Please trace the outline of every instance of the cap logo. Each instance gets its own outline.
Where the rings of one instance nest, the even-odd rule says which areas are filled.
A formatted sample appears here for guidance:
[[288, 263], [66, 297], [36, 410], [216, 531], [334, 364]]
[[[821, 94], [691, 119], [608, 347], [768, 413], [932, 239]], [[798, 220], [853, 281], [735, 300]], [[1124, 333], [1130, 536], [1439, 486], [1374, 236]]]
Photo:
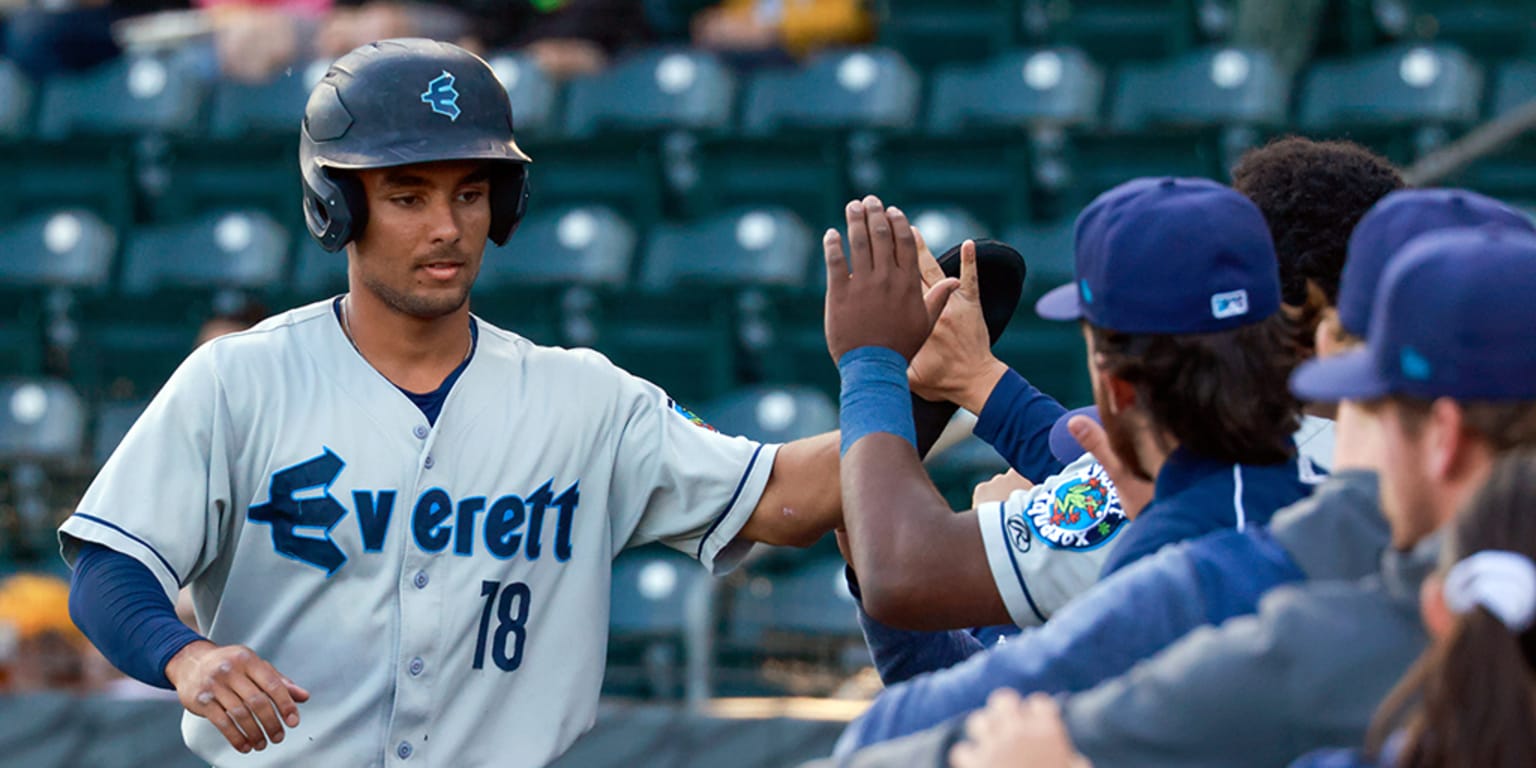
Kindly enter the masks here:
[[1431, 363], [1421, 354], [1411, 347], [1405, 346], [1400, 353], [1400, 367], [1403, 375], [1410, 380], [1425, 381], [1430, 379], [1432, 372]]
[[1213, 317], [1217, 319], [1223, 319], [1245, 315], [1249, 313], [1249, 304], [1247, 291], [1241, 289], [1233, 291], [1213, 294], [1211, 298], [1211, 305]]
[[433, 112], [446, 116], [453, 122], [461, 114], [457, 102], [459, 94], [453, 86], [456, 78], [445, 70], [440, 75], [429, 82], [426, 90], [420, 96], [421, 101], [430, 105]]
[[1080, 292], [1084, 303], [1087, 303], [1091, 304], [1093, 300], [1093, 294], [1087, 280], [1084, 279], [1079, 282], [1080, 288]]

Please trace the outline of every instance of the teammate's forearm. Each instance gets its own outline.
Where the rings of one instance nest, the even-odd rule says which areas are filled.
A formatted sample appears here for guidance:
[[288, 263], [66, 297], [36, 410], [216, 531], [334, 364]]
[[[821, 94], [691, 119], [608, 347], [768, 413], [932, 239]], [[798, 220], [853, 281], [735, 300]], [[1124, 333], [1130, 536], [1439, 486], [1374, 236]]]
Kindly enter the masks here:
[[838, 433], [833, 432], [787, 443], [778, 450], [768, 484], [753, 514], [741, 534], [745, 538], [762, 543], [803, 547], [811, 545], [842, 524], [842, 508], [838, 469]]
[[134, 678], [153, 686], [169, 689], [173, 687], [165, 674], [165, 664], [184, 646], [204, 638], [178, 619], [173, 605], [150, 570], [132, 557], [98, 545], [86, 544], [82, 548], [72, 575], [69, 605], [71, 617], [82, 631], [115, 667]]

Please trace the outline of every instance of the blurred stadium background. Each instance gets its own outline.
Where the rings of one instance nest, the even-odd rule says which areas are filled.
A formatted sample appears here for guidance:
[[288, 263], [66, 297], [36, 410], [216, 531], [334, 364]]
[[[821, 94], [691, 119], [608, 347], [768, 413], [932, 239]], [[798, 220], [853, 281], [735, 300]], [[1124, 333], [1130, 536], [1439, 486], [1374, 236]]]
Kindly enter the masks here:
[[[1031, 265], [1025, 307], [998, 346], [1002, 358], [1070, 406], [1089, 401], [1078, 331], [1039, 323], [1027, 309], [1037, 294], [1070, 276], [1072, 216], [1093, 195], [1129, 177], [1164, 173], [1224, 179], [1241, 152], [1285, 133], [1357, 139], [1407, 167], [1495, 120], [1492, 149], [1441, 178], [1516, 202], [1536, 200], [1536, 141], [1518, 138], [1536, 88], [1536, 3], [1529, 0], [915, 0], [726, 2], [769, 33], [744, 45], [703, 22], [724, 12], [698, 0], [638, 0], [597, 5], [577, 0], [529, 7], [635, 28], [616, 39], [592, 33], [598, 57], [576, 65], [510, 33], [484, 48], [513, 101], [520, 143], [534, 157], [532, 211], [507, 247], [490, 250], [472, 302], [477, 314], [545, 344], [594, 347], [665, 388], [721, 430], [773, 441], [836, 428], [836, 376], [822, 344], [818, 232], [840, 222], [842, 202], [869, 191], [905, 207], [938, 252], [966, 237], [996, 236], [1020, 248]], [[299, 48], [254, 75], [205, 9], [142, 17], [133, 3], [67, 9], [0, 3], [7, 44], [0, 55], [0, 573], [67, 577], [52, 532], [100, 464], [212, 318], [234, 323], [344, 291], [345, 258], [321, 252], [305, 233], [298, 202], [297, 126], [307, 95], [329, 60]], [[626, 553], [616, 563], [605, 719], [565, 765], [784, 765], [827, 752], [844, 718], [877, 688], [831, 541], [805, 552], [764, 552], [728, 579], [713, 581], [685, 557], [657, 547]], [[182, 765], [174, 703], [123, 704], [135, 695], [86, 660], [51, 659], [52, 678], [30, 684], [28, 642], [67, 624], [46, 586], [10, 581], [0, 588], [0, 689], [18, 695], [49, 687], [91, 698], [0, 698], [0, 765]], [[1006, 466], [972, 437], [930, 460], [933, 476], [958, 509], [969, 506], [970, 487]], [[119, 46], [85, 68], [38, 45], [84, 45], [37, 20], [99, 25], [104, 12]], [[785, 21], [796, 3], [823, 27], [789, 30]]]

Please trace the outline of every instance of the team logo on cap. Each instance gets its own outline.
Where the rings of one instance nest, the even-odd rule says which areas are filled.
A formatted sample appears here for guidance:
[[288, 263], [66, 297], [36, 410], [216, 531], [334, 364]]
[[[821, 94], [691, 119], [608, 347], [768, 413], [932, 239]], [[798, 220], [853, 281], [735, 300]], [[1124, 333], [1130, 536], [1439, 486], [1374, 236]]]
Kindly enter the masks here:
[[440, 75], [429, 82], [426, 90], [420, 96], [421, 101], [430, 105], [433, 112], [449, 117], [450, 121], [455, 121], [460, 114], [460, 109], [457, 103], [459, 94], [454, 87], [455, 77], [444, 69]]
[[1111, 540], [1127, 519], [1118, 496], [1103, 467], [1094, 462], [1080, 476], [1064, 480], [1048, 493], [1037, 496], [1023, 516], [1034, 536], [1009, 526], [1011, 543], [1021, 552], [1027, 552], [1036, 536], [1052, 548], [1084, 551], [1095, 549]]
[[1249, 312], [1248, 293], [1242, 289], [1228, 292], [1213, 294], [1211, 300], [1212, 314], [1217, 319], [1223, 319], [1245, 315]]

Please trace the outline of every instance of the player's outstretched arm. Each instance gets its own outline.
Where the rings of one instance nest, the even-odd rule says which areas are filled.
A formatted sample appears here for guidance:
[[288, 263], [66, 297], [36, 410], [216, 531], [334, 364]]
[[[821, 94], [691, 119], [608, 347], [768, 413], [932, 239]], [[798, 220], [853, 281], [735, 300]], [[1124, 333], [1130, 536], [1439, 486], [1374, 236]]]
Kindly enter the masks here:
[[958, 282], [941, 283], [923, 294], [916, 239], [904, 214], [871, 196], [847, 205], [848, 253], [834, 230], [823, 239], [828, 273], [826, 328], [829, 350], [843, 377], [841, 488], [848, 549], [862, 588], [864, 609], [879, 622], [906, 629], [936, 629], [1003, 623], [1011, 621], [991, 573], [978, 524], [973, 513], [954, 514], [925, 473], [917, 454], [910, 416], [906, 367], [920, 348]]
[[786, 443], [777, 452], [769, 481], [751, 516], [739, 534], [743, 539], [772, 545], [806, 547], [816, 542], [827, 533], [842, 525], [842, 508], [838, 472], [838, 433], [829, 433]]
[[274, 744], [283, 742], [285, 727], [296, 727], [300, 721], [297, 705], [310, 699], [310, 693], [279, 673], [272, 665], [244, 646], [218, 646], [209, 641], [199, 640], [184, 647], [166, 664], [165, 673], [177, 692], [181, 704], [190, 712], [206, 719], [216, 726], [234, 748], [242, 753], [264, 750], [269, 741]]

